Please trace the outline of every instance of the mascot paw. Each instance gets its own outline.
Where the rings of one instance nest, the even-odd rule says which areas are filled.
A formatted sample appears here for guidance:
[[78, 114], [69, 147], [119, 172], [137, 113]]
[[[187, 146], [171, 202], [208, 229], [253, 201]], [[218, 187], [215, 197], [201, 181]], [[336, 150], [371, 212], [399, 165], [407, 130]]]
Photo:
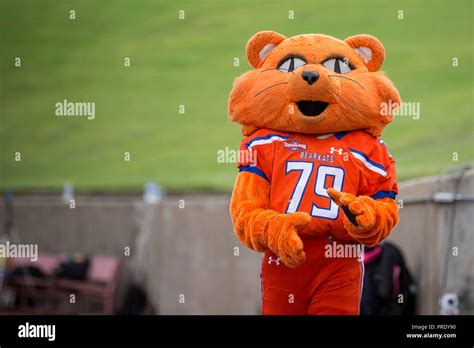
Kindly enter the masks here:
[[332, 200], [339, 206], [342, 208], [346, 215], [344, 223], [348, 233], [352, 237], [356, 240], [362, 243], [367, 240], [371, 240], [374, 236], [369, 233], [373, 228], [376, 222], [376, 218], [375, 201], [371, 198], [367, 196], [360, 196], [358, 197], [349, 193], [339, 192], [330, 187], [327, 191]]
[[283, 222], [278, 224], [281, 230], [274, 234], [273, 242], [270, 249], [278, 256], [287, 267], [294, 268], [301, 266], [306, 261], [306, 255], [303, 249], [303, 243], [298, 234], [298, 228], [304, 227], [310, 223], [311, 219], [309, 214], [302, 212], [298, 212], [296, 213], [279, 215]]

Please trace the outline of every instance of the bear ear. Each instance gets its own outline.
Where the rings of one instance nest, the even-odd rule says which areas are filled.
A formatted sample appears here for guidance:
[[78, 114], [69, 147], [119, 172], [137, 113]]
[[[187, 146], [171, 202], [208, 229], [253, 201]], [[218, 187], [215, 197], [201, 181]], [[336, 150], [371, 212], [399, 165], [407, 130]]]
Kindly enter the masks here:
[[377, 71], [381, 68], [384, 60], [384, 55], [385, 49], [381, 42], [376, 38], [370, 35], [362, 34], [349, 37], [344, 40], [348, 45], [354, 49], [357, 54], [361, 57], [368, 70], [372, 72]]
[[249, 39], [246, 49], [247, 58], [250, 64], [255, 68], [259, 68], [265, 59], [274, 48], [284, 40], [287, 38], [282, 35], [272, 31], [263, 31], [259, 32]]

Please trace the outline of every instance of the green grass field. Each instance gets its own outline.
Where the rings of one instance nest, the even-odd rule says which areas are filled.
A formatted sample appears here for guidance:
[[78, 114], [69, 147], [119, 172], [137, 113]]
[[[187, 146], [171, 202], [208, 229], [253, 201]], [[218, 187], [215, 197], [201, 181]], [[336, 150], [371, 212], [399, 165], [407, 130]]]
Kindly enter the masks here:
[[[341, 38], [360, 33], [369, 33], [379, 38], [387, 49], [384, 69], [398, 87], [404, 101], [421, 103], [421, 118], [399, 117], [387, 128], [383, 137], [398, 164], [398, 175], [400, 180], [442, 172], [450, 167], [474, 162], [473, 83], [473, 1], [367, 1], [249, 1], [212, 0], [194, 1], [39, 1], [0, 0], [1, 42], [1, 113], [0, 117], [1, 185], [21, 189], [57, 189], [67, 181], [84, 190], [141, 188], [146, 181], [155, 180], [167, 188], [227, 190], [232, 187], [236, 174], [235, 164], [217, 164], [217, 149], [238, 147], [241, 138], [239, 126], [227, 119], [227, 101], [233, 78], [249, 69], [244, 50], [249, 37], [259, 30], [274, 30], [290, 36], [302, 33], [324, 33]], [[63, 100], [96, 102], [95, 120], [55, 116], [55, 103]], [[131, 57], [131, 67], [123, 67], [124, 57]], [[76, 10], [76, 20], [69, 20], [69, 10]], [[453, 56], [459, 58], [459, 67], [452, 67]], [[185, 115], [178, 114], [179, 104], [185, 105]], [[242, 62], [238, 68], [232, 65], [235, 56]], [[131, 152], [131, 161], [124, 161], [124, 152]], [[185, 10], [185, 20], [178, 19], [179, 10]], [[294, 10], [295, 19], [288, 20], [288, 10]], [[452, 162], [453, 152], [459, 153], [459, 162]], [[21, 67], [15, 67], [15, 57], [21, 57]], [[15, 162], [15, 152], [21, 152], [21, 162]], [[397, 19], [399, 9], [403, 11], [404, 19]]]

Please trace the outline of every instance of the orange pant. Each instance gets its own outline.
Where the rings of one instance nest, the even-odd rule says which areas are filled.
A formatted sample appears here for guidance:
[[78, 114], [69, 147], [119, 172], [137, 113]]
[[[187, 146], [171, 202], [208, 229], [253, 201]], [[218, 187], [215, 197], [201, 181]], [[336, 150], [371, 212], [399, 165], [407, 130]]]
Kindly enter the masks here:
[[263, 258], [261, 278], [262, 282], [262, 314], [267, 315], [358, 315], [361, 295], [363, 275], [363, 264], [357, 257], [331, 258], [325, 256], [326, 245], [333, 242], [326, 239], [303, 239], [306, 261], [300, 268], [294, 269], [286, 267], [273, 252], [266, 252]]

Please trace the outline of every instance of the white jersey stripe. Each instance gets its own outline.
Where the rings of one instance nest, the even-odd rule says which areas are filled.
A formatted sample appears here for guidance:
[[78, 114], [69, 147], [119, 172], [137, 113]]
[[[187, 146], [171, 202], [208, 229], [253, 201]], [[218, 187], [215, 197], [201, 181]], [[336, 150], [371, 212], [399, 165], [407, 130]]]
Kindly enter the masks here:
[[334, 135], [334, 133], [329, 133], [331, 134], [326, 134], [318, 136], [316, 137], [319, 139], [326, 139]]
[[256, 139], [251, 141], [247, 146], [248, 149], [251, 150], [253, 146], [268, 144], [269, 144], [275, 141], [283, 141], [289, 138], [290, 137], [286, 137], [277, 135], [274, 135], [270, 137], [265, 139]]
[[357, 159], [361, 161], [368, 169], [381, 175], [385, 177], [387, 174], [388, 173], [384, 170], [373, 165], [366, 160], [363, 156], [356, 152], [352, 151], [351, 150], [352, 155]]

